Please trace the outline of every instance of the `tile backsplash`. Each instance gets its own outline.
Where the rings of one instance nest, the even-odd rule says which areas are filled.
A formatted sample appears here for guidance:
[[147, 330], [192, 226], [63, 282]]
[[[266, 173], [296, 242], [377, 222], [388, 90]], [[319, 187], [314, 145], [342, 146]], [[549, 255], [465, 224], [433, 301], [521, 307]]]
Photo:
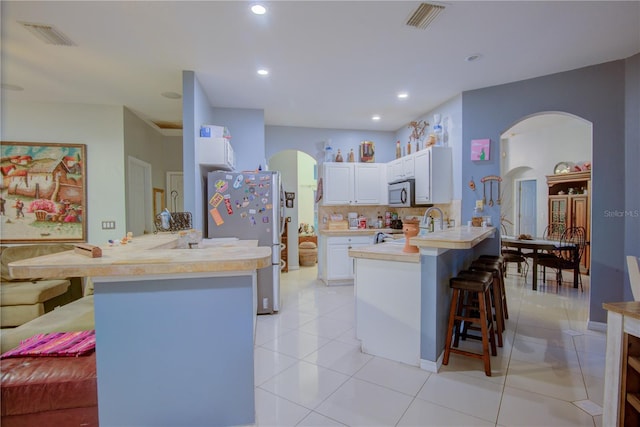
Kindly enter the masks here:
[[[318, 225], [319, 229], [326, 229], [331, 214], [342, 214], [345, 220], [349, 212], [357, 212], [359, 216], [365, 216], [368, 220], [369, 227], [374, 227], [379, 214], [384, 220], [386, 212], [397, 213], [400, 219], [404, 219], [412, 217], [422, 218], [427, 208], [427, 207], [398, 208], [386, 206], [380, 206], [376, 205], [368, 206], [361, 205], [355, 206], [346, 205], [342, 206], [318, 206]], [[446, 219], [452, 220], [456, 226], [460, 226], [461, 210], [461, 200], [454, 200], [447, 204], [438, 204], [434, 205], [442, 210]]]

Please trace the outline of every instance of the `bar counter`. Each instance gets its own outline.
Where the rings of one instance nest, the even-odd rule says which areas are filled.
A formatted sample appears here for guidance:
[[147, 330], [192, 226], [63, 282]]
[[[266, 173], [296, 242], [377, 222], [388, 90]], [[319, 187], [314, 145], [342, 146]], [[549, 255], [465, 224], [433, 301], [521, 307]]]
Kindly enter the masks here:
[[102, 258], [92, 258], [71, 251], [10, 263], [9, 270], [14, 277], [41, 277], [90, 276], [94, 283], [94, 303], [99, 422], [101, 426], [242, 425], [255, 424], [254, 351], [257, 269], [271, 265], [271, 248], [257, 246], [257, 241], [214, 240], [206, 242], [202, 249], [177, 249], [178, 235], [162, 233], [137, 237], [125, 245], [102, 247]]
[[438, 372], [442, 361], [451, 295], [449, 280], [481, 253], [491, 253], [487, 248], [496, 231], [493, 227], [459, 227], [409, 238], [409, 243], [419, 248], [419, 253], [403, 253], [404, 243], [388, 242], [374, 245], [355, 247], [349, 250], [349, 255], [355, 259], [356, 327], [356, 335], [361, 342], [363, 352], [372, 354], [419, 367], [430, 372]]

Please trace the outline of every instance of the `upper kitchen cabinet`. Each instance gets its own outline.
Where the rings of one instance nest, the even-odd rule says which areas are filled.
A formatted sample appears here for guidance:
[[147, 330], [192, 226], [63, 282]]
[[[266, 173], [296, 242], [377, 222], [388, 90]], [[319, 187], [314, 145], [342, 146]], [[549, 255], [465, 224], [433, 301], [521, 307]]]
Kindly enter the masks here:
[[434, 146], [414, 153], [415, 183], [415, 204], [427, 204], [450, 203], [452, 196], [452, 156], [451, 149], [447, 147]]
[[414, 178], [415, 174], [415, 168], [414, 163], [415, 159], [415, 155], [410, 155], [399, 158], [387, 163], [387, 183], [392, 183], [405, 180], [407, 179]]
[[381, 163], [357, 163], [325, 162], [323, 166], [323, 205], [375, 205], [386, 204], [386, 165]]
[[196, 145], [196, 158], [199, 165], [204, 166], [209, 170], [235, 170], [235, 157], [233, 149], [228, 139], [226, 138], [202, 137], [198, 137]]

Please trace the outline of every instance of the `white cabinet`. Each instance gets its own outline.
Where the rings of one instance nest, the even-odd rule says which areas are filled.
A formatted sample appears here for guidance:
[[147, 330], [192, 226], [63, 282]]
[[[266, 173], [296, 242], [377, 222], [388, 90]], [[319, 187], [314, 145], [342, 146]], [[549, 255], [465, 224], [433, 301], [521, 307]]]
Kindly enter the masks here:
[[415, 204], [424, 204], [449, 203], [452, 197], [452, 180], [451, 149], [448, 147], [442, 147], [436, 146], [415, 153]]
[[414, 154], [405, 156], [387, 163], [387, 183], [391, 183], [401, 181], [408, 179], [413, 178], [415, 174], [414, 159]]
[[227, 138], [214, 138], [198, 137], [196, 147], [196, 160], [198, 164], [206, 167], [211, 170], [215, 169], [222, 170], [235, 170], [235, 155], [232, 146]]
[[340, 284], [349, 284], [353, 283], [354, 275], [354, 262], [353, 258], [349, 257], [348, 252], [353, 247], [363, 246], [372, 244], [372, 235], [354, 235], [352, 236], [331, 236], [325, 237], [321, 236], [319, 249], [321, 253], [319, 260], [320, 276], [327, 285]]
[[332, 162], [323, 164], [323, 205], [377, 205], [386, 203], [386, 185], [385, 181], [386, 165], [379, 163], [350, 163]]
[[352, 204], [354, 187], [354, 163], [349, 163], [334, 162], [330, 163], [324, 163], [323, 168], [323, 205], [348, 205]]

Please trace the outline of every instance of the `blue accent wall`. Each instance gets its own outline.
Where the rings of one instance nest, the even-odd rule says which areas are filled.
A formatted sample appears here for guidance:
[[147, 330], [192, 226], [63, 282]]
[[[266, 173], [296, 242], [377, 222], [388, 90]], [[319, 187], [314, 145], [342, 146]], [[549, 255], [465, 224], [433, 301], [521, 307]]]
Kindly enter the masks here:
[[[629, 99], [637, 98], [637, 94], [625, 92], [626, 70], [638, 65], [636, 59], [615, 61], [585, 68], [463, 93], [463, 121], [462, 182], [468, 182], [472, 176], [500, 175], [499, 147], [500, 135], [521, 119], [532, 114], [547, 111], [566, 112], [583, 118], [593, 123], [592, 217], [592, 229], [590, 321], [606, 323], [606, 313], [602, 308], [602, 302], [624, 301], [623, 282], [623, 267], [625, 247], [625, 222], [638, 222], [638, 218], [611, 217], [607, 212], [624, 211], [627, 206], [637, 205], [638, 193], [628, 195], [629, 200], [625, 201], [625, 154], [639, 143], [625, 136], [625, 103], [634, 104]], [[491, 160], [479, 162], [470, 160], [470, 143], [472, 139], [491, 138]], [[467, 188], [462, 191], [462, 217], [463, 223], [470, 219], [477, 195]], [[495, 224], [499, 224], [500, 206], [495, 205], [484, 209]], [[628, 174], [636, 179], [630, 182], [638, 183], [638, 171]]]

